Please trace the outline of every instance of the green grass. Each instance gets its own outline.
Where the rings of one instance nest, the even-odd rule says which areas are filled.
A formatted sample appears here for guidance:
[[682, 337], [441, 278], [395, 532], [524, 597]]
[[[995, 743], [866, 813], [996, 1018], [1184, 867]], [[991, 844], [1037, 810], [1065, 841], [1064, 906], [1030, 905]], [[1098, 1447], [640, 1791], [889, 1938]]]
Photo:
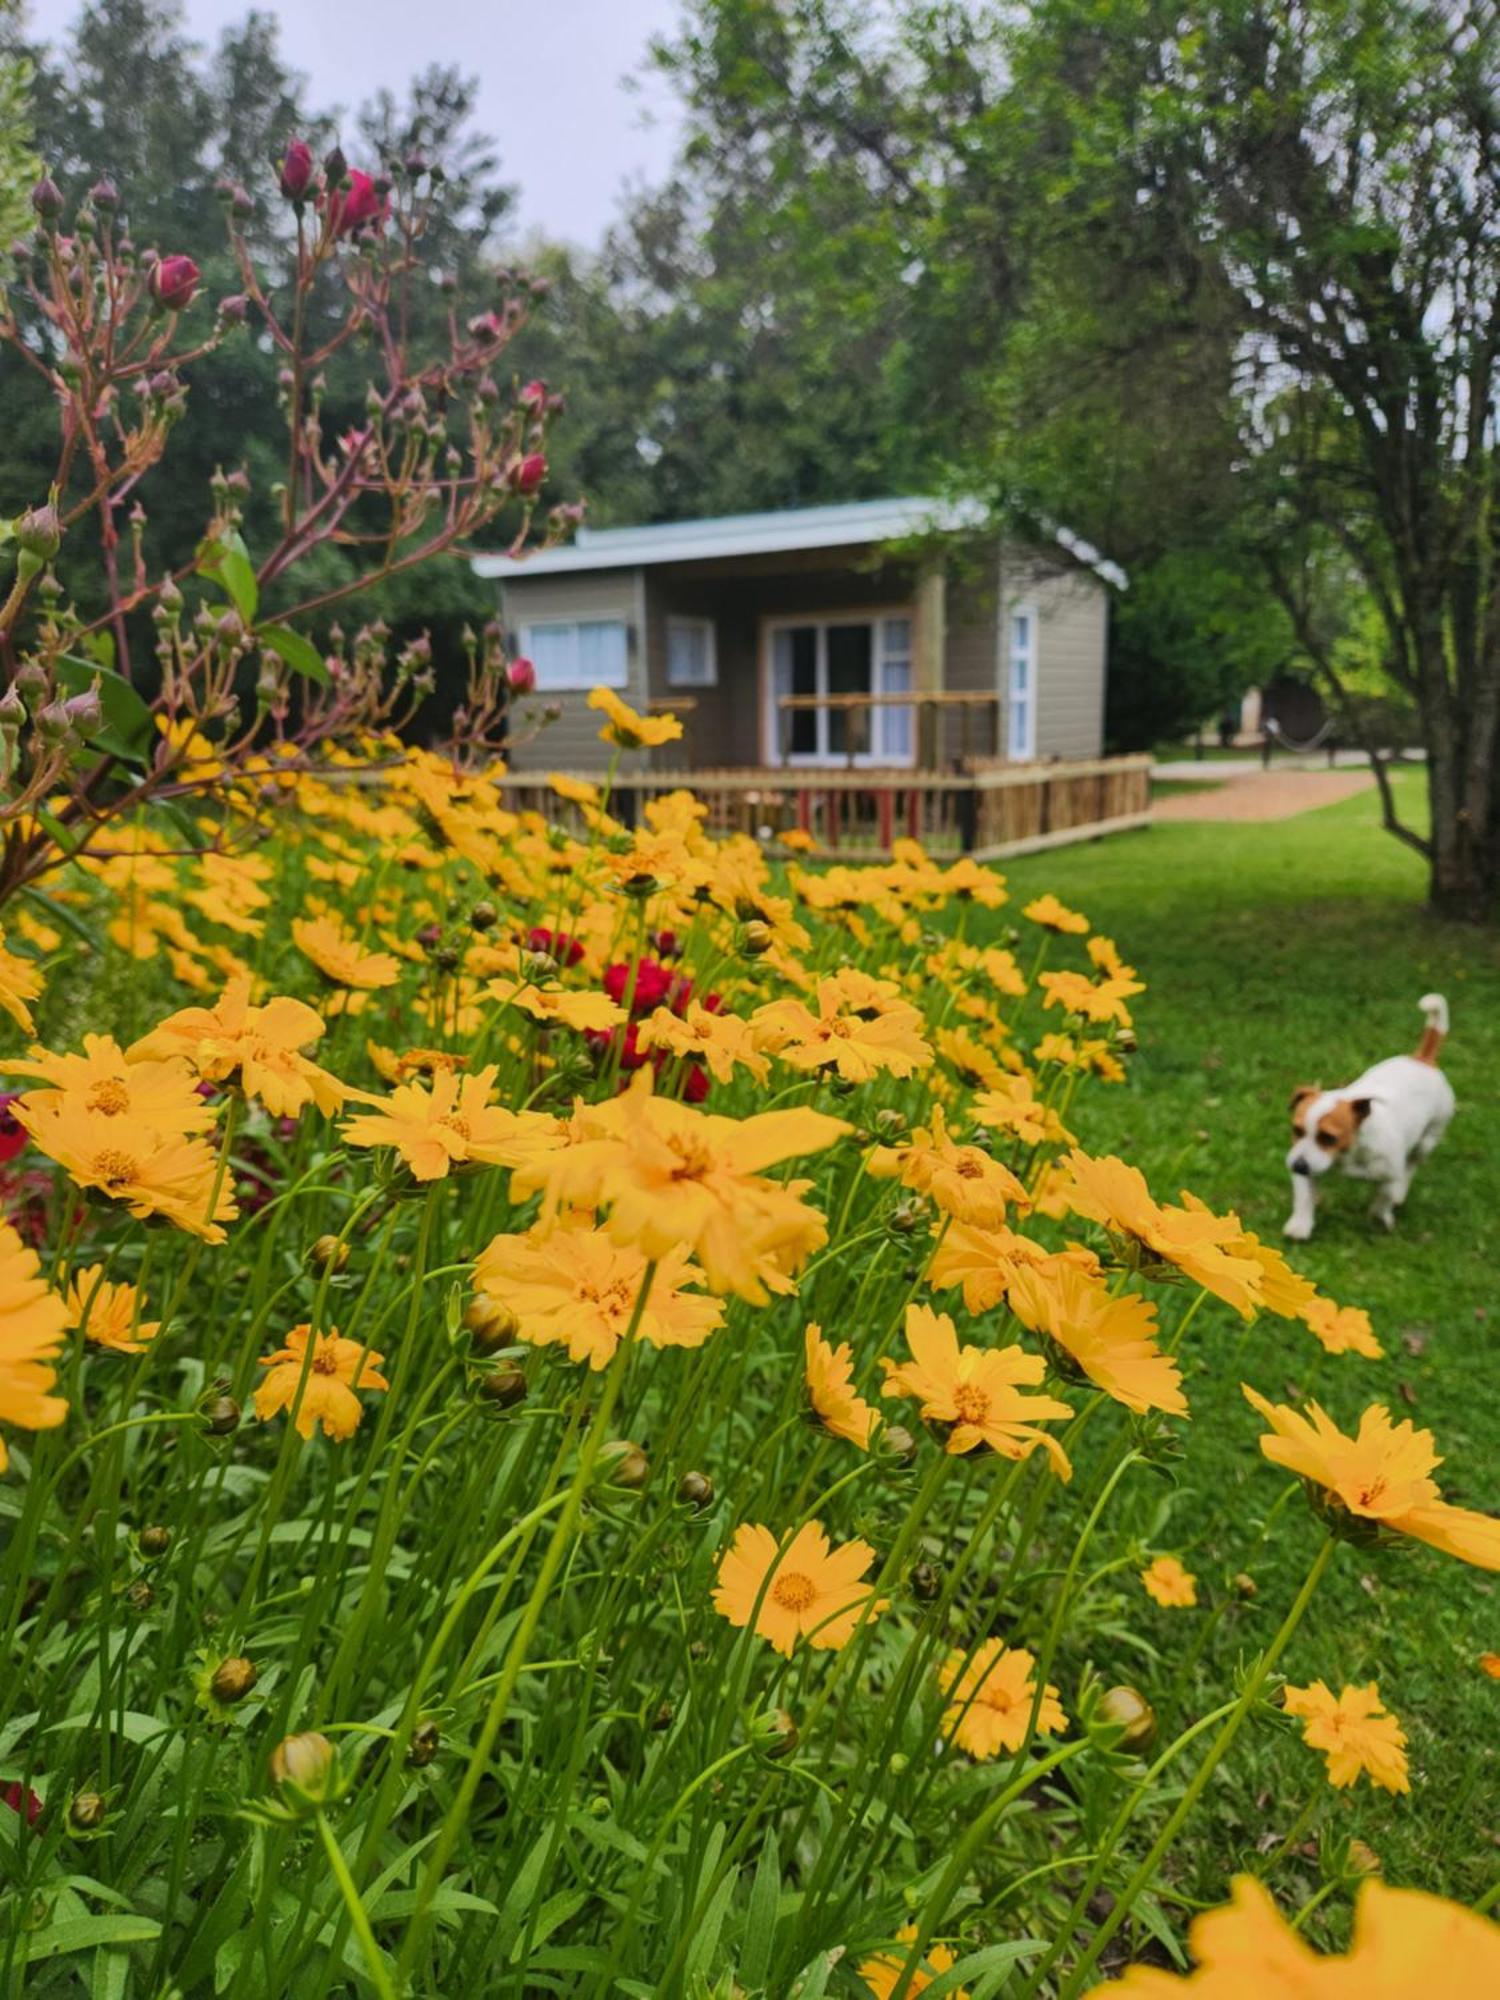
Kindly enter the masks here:
[[[1238, 1394], [1242, 1376], [1275, 1398], [1316, 1394], [1346, 1426], [1373, 1399], [1433, 1430], [1447, 1462], [1438, 1474], [1450, 1499], [1500, 1509], [1500, 1310], [1493, 1079], [1500, 1071], [1500, 947], [1494, 935], [1438, 922], [1424, 911], [1422, 862], [1380, 829], [1372, 793], [1279, 824], [1173, 825], [1024, 860], [1008, 870], [1016, 902], [1049, 887], [1113, 936], [1150, 986], [1136, 1005], [1140, 1044], [1126, 1092], [1094, 1092], [1075, 1121], [1082, 1142], [1132, 1158], [1164, 1199], [1185, 1186], [1277, 1243], [1289, 1206], [1287, 1097], [1300, 1081], [1345, 1082], [1372, 1060], [1413, 1047], [1422, 1024], [1414, 1002], [1432, 988], [1450, 997], [1454, 1028], [1444, 1061], [1461, 1105], [1444, 1145], [1417, 1177], [1395, 1234], [1378, 1233], [1367, 1219], [1368, 1187], [1342, 1179], [1326, 1189], [1315, 1239], [1292, 1250], [1292, 1261], [1336, 1300], [1368, 1308], [1387, 1353], [1383, 1363], [1323, 1355], [1303, 1329], [1265, 1320], [1240, 1337], [1224, 1311], [1196, 1344], [1192, 1489], [1134, 1491], [1143, 1530], [1163, 1495], [1171, 1505], [1154, 1545], [1181, 1552], [1220, 1604], [1235, 1572], [1250, 1570], [1259, 1595], [1224, 1611], [1176, 1720], [1190, 1720], [1195, 1699], [1218, 1700], [1235, 1665], [1268, 1637], [1317, 1547], [1317, 1529], [1300, 1504], [1283, 1509], [1261, 1557], [1246, 1559], [1247, 1531], [1281, 1490], [1281, 1476], [1258, 1456], [1258, 1421]], [[1369, 1840], [1394, 1880], [1475, 1896], [1500, 1875], [1496, 1846], [1473, 1832], [1495, 1795], [1500, 1686], [1479, 1673], [1476, 1654], [1500, 1648], [1500, 1587], [1488, 1576], [1426, 1551], [1368, 1553], [1346, 1548], [1285, 1664], [1289, 1679], [1378, 1680], [1410, 1736], [1413, 1795], [1329, 1795], [1324, 1824]], [[1216, 1871], [1243, 1863], [1262, 1831], [1282, 1831], [1315, 1764], [1311, 1751], [1262, 1733], [1216, 1788], [1213, 1827], [1200, 1818], [1185, 1888], [1212, 1895]], [[1145, 1640], [1175, 1659], [1195, 1612], [1159, 1612], [1141, 1603], [1133, 1623]], [[1115, 1651], [1100, 1668], [1161, 1694], [1154, 1662]], [[1407, 813], [1420, 811], [1420, 773], [1401, 776]]]

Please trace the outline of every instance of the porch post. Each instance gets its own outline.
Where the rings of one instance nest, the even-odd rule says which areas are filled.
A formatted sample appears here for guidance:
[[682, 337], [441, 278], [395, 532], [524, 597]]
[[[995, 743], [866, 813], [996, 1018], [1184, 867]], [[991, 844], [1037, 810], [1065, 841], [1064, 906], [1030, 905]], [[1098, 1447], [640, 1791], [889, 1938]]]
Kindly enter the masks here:
[[[946, 686], [946, 574], [940, 557], [926, 562], [918, 576], [916, 590], [913, 674], [915, 693], [942, 693]], [[930, 704], [916, 705], [917, 767], [924, 770], [936, 770], [941, 763], [944, 725], [942, 712]]]

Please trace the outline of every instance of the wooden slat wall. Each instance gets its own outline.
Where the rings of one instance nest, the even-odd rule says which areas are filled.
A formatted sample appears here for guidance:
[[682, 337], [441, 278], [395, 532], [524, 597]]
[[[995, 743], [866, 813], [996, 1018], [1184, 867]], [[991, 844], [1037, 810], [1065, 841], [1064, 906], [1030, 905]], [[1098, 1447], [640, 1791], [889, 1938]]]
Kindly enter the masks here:
[[[1150, 824], [1150, 757], [1129, 756], [1017, 766], [1000, 764], [959, 775], [847, 769], [654, 771], [622, 778], [613, 801], [621, 816], [631, 820], [649, 798], [679, 789], [691, 791], [708, 806], [708, 826], [718, 834], [777, 832], [800, 826], [814, 833], [824, 857], [855, 860], [879, 859], [900, 836], [915, 837], [935, 856], [970, 852], [985, 860]], [[519, 772], [506, 782], [508, 804], [574, 825], [577, 816], [539, 777]]]

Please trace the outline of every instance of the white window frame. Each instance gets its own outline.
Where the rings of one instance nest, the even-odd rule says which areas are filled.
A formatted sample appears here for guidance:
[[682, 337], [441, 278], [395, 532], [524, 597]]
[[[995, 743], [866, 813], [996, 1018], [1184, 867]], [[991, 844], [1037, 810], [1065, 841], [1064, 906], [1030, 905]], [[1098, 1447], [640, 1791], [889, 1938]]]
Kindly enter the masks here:
[[[1006, 701], [1005, 705], [1006, 753], [1011, 762], [1030, 762], [1036, 759], [1037, 728], [1039, 641], [1039, 619], [1035, 602], [1024, 600], [1010, 604], [1006, 614]], [[1017, 646], [1016, 622], [1026, 620], [1027, 641], [1024, 647]], [[1024, 685], [1018, 689], [1018, 668], [1025, 663]], [[1024, 724], [1018, 738], [1017, 719]]]
[[[888, 605], [769, 617], [761, 621], [764, 762], [770, 766], [806, 768], [848, 768], [848, 752], [832, 750], [829, 745], [831, 714], [826, 708], [814, 710], [817, 747], [812, 752], [781, 752], [782, 714], [778, 708], [775, 667], [776, 636], [779, 632], [812, 627], [816, 632], [815, 673], [818, 693], [827, 695], [828, 628], [862, 624], [871, 630], [872, 692], [906, 692], [885, 686], [888, 668], [906, 667], [908, 688], [914, 692], [917, 649], [917, 614], [913, 605]], [[916, 763], [918, 731], [916, 702], [908, 709], [879, 707], [869, 710], [871, 750], [854, 756], [854, 768], [912, 768]], [[887, 754], [886, 744], [896, 732], [898, 717], [905, 717], [906, 754]], [[906, 647], [892, 650], [889, 626], [903, 622], [908, 628]]]
[[[617, 691], [628, 688], [630, 680], [631, 627], [628, 618], [616, 615], [537, 618], [522, 622], [520, 651], [532, 660], [537, 672], [537, 692], [545, 693], [586, 691], [597, 685], [607, 686]], [[544, 631], [572, 630], [575, 634], [584, 628], [599, 626], [618, 627], [624, 637], [620, 678], [601, 680], [599, 676], [586, 674], [576, 665], [577, 647], [575, 639], [575, 668], [572, 678], [545, 678], [536, 656], [534, 634]]]
[[[666, 683], [669, 688], [687, 690], [716, 687], [718, 683], [717, 664], [716, 629], [714, 620], [710, 618], [671, 615], [666, 619]], [[674, 676], [671, 669], [673, 632], [678, 630], [699, 633], [704, 636], [705, 646], [706, 675], [700, 679], [683, 679]]]

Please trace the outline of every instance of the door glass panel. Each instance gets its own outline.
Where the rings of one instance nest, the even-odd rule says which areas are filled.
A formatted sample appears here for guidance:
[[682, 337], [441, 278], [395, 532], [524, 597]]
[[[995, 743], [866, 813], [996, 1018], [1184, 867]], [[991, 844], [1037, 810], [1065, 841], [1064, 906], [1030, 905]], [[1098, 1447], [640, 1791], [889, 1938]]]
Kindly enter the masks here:
[[[826, 629], [828, 694], [869, 694], [872, 690], [872, 630], [868, 623], [830, 626]], [[857, 754], [869, 749], [869, 711], [832, 710], [828, 716], [828, 749], [832, 755], [846, 755], [852, 746]]]
[[[912, 709], [890, 707], [879, 710], [880, 726], [877, 738], [884, 760], [892, 762], [909, 762], [912, 755]], [[883, 667], [881, 693], [898, 694], [909, 692], [913, 683], [910, 659], [886, 657]]]
[[[774, 632], [774, 676], [776, 697], [817, 695], [817, 630], [814, 626], [781, 627]], [[818, 714], [815, 709], [797, 710], [786, 713], [778, 708], [774, 717], [778, 743], [786, 746], [786, 755], [814, 755], [818, 750], [817, 733]]]

